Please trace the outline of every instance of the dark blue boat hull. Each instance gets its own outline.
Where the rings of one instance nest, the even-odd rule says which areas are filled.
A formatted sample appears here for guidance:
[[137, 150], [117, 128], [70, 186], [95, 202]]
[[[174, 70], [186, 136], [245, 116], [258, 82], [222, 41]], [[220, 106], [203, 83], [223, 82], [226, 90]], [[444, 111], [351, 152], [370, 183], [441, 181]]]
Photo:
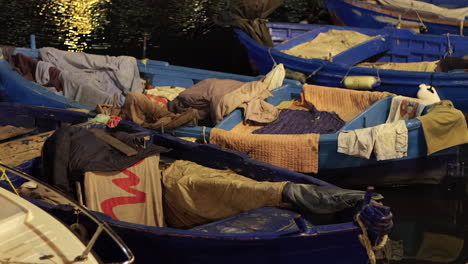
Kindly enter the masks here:
[[[203, 229], [178, 229], [147, 226], [114, 220], [101, 213], [95, 213], [102, 219], [109, 223], [134, 253], [137, 263], [240, 263], [290, 263], [294, 261], [313, 261], [317, 263], [367, 263], [368, 259], [366, 251], [359, 241], [358, 235], [362, 231], [352, 222], [339, 221], [335, 224], [301, 225], [299, 220], [292, 220], [300, 216], [295, 216], [289, 220], [291, 224], [284, 230], [279, 230], [274, 226], [266, 226], [266, 232], [240, 233], [204, 232]], [[216, 146], [207, 144], [202, 145], [175, 138], [167, 134], [153, 132], [138, 126], [132, 122], [122, 121], [119, 128], [132, 133], [137, 133], [141, 136], [148, 136], [153, 141], [173, 149], [174, 158], [190, 160], [214, 168], [228, 168], [258, 180], [279, 181], [288, 181], [329, 186], [333, 186], [316, 178], [253, 160], [244, 154], [227, 150], [222, 150]], [[62, 123], [79, 123], [87, 120], [90, 116], [79, 112], [41, 107], [0, 103], [0, 125], [12, 124], [25, 126], [30, 125], [40, 126], [43, 130], [59, 128]], [[68, 224], [75, 223], [74, 212], [36, 200], [31, 200], [46, 209]], [[19, 168], [28, 173], [37, 173], [38, 158], [23, 163]], [[94, 227], [88, 224], [84, 218], [79, 221], [87, 227], [91, 233]], [[16, 186], [22, 182], [13, 174], [9, 174]], [[4, 182], [0, 182], [3, 187], [8, 185]], [[265, 207], [258, 210], [269, 210]], [[254, 222], [255, 225], [262, 225]]]
[[[239, 29], [234, 29], [240, 41], [246, 48], [249, 56], [262, 74], [270, 71], [275, 63], [282, 63], [288, 69], [305, 74], [308, 83], [326, 86], [345, 88], [343, 80], [345, 76], [379, 76], [381, 83], [373, 90], [380, 91], [386, 91], [405, 96], [415, 97], [422, 83], [431, 84], [435, 86], [441, 98], [451, 100], [457, 108], [466, 113], [468, 112], [468, 73], [456, 71], [448, 72], [423, 72], [388, 70], [358, 67], [316, 59], [305, 59], [289, 55], [274, 48], [270, 49], [256, 42]], [[396, 30], [393, 37], [394, 47], [387, 53], [388, 57], [383, 57], [386, 61], [401, 62], [414, 62], [417, 58], [416, 54], [412, 55], [411, 50], [401, 49], [400, 46], [419, 45], [422, 54], [433, 54], [432, 51], [423, 52], [424, 47], [430, 47], [434, 45], [441, 47], [437, 49], [439, 53], [439, 58], [443, 57], [442, 48], [447, 41], [447, 36], [419, 35], [406, 30]], [[458, 56], [468, 53], [468, 39], [457, 37], [450, 42], [457, 47]], [[329, 26], [323, 26], [312, 29], [324, 31], [331, 29], [337, 29], [341, 27]], [[375, 30], [348, 28], [363, 33], [376, 34]], [[271, 26], [275, 26], [282, 23], [275, 23]], [[412, 46], [415, 51], [417, 46]], [[306, 24], [303, 30], [307, 30]]]
[[[402, 16], [402, 22], [416, 26], [421, 24], [417, 14], [403, 10], [399, 10], [390, 11], [390, 9], [376, 4], [367, 3], [357, 0], [326, 0], [326, 5], [336, 25], [341, 25], [357, 27], [374, 28], [382, 28], [388, 26], [395, 26], [399, 20], [398, 15]], [[461, 33], [460, 24], [461, 22], [454, 19], [445, 18], [434, 15], [430, 18], [426, 19], [419, 14], [427, 29], [427, 33], [432, 34], [443, 34], [468, 35], [468, 22], [465, 21]], [[426, 0], [426, 2], [447, 7], [468, 7], [467, 3], [460, 1], [453, 1], [445, 3], [447, 1], [436, 1]]]

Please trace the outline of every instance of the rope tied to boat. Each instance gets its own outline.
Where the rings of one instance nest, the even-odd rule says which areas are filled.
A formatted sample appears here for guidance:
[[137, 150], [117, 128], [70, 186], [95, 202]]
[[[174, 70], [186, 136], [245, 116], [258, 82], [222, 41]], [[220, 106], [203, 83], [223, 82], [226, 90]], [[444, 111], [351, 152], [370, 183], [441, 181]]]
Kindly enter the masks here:
[[460, 22], [460, 36], [464, 36], [464, 25], [465, 19], [461, 19]]
[[203, 126], [202, 129], [203, 143], [206, 144], [208, 143], [206, 139], [206, 126]]
[[343, 85], [343, 83], [346, 78], [347, 77], [354, 66], [350, 66], [346, 73], [341, 80], [340, 83], [341, 84]]
[[307, 76], [306, 75], [306, 80], [307, 80], [312, 77], [316, 75], [319, 71], [323, 69], [326, 66], [323, 64], [321, 64], [318, 68], [313, 71]]
[[11, 181], [11, 180], [8, 175], [7, 176], [6, 170], [2, 165], [1, 167], [2, 162], [0, 160], [0, 170], [1, 174], [0, 176], [0, 180], [6, 180], [17, 195], [19, 195], [18, 191], [17, 190]]
[[382, 249], [386, 244], [388, 240], [388, 236], [386, 233], [385, 235], [381, 237], [380, 242], [376, 245], [374, 247], [369, 239], [367, 229], [360, 217], [360, 213], [357, 213], [354, 217], [354, 219], [358, 224], [362, 232], [363, 233], [358, 235], [358, 238], [360, 242], [366, 250], [369, 260], [370, 264], [376, 264], [376, 259], [374, 251]]
[[450, 40], [450, 33], [445, 34], [447, 35], [447, 51], [445, 55], [444, 54], [444, 58], [448, 55], [452, 55], [453, 53], [453, 47]]
[[271, 48], [272, 50], [271, 46], [269, 49], [268, 47], [268, 53], [270, 57], [273, 62], [272, 70], [276, 65], [277, 67], [277, 63], [276, 61], [271, 53]]

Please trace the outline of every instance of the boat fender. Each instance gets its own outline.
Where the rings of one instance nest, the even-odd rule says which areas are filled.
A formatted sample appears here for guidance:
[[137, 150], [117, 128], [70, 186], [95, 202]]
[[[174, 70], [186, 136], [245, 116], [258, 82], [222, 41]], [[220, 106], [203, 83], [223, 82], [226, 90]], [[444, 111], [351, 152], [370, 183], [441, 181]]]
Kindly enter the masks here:
[[432, 104], [440, 101], [440, 98], [434, 86], [429, 85], [425, 84], [421, 84], [420, 83], [419, 88], [417, 95], [417, 98], [421, 99], [425, 104]]
[[378, 77], [372, 76], [346, 76], [344, 79], [344, 85], [345, 87], [350, 89], [365, 90], [370, 90], [379, 86], [380, 84], [380, 80]]

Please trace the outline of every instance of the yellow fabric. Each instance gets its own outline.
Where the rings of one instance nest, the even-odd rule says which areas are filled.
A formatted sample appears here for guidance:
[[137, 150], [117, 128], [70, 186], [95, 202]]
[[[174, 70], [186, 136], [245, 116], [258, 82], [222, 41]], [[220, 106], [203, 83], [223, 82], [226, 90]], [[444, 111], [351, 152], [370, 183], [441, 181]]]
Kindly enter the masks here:
[[372, 37], [355, 31], [345, 30], [331, 30], [318, 34], [313, 40], [300, 44], [287, 50], [282, 50], [282, 52], [290, 55], [308, 59], [316, 58], [328, 60], [329, 58], [334, 56], [354, 46], [358, 45], [376, 37]]
[[171, 101], [172, 100], [173, 100], [182, 92], [187, 88], [171, 86], [157, 86], [152, 89], [148, 89], [147, 88], [146, 93], [151, 95], [163, 97]]
[[308, 173], [312, 172], [314, 173], [318, 172], [318, 152], [319, 134], [285, 135], [251, 134], [255, 127], [247, 127], [242, 124], [238, 124], [241, 128], [236, 130], [237, 126], [231, 131], [227, 131], [222, 129], [213, 128], [210, 133], [210, 143], [218, 145], [222, 147], [235, 150], [246, 153], [252, 158], [281, 167], [296, 171]]
[[424, 232], [423, 240], [419, 249], [415, 257], [416, 259], [421, 260], [434, 262], [441, 263], [450, 263], [456, 260], [459, 256], [463, 248], [464, 240], [453, 236], [448, 235], [429, 232]]
[[134, 223], [153, 226], [164, 226], [164, 218], [162, 200], [161, 173], [159, 169], [159, 155], [155, 155], [146, 158], [142, 161], [122, 171], [98, 172], [85, 172], [84, 184], [85, 186], [86, 206], [91, 210], [103, 212], [119, 220]]
[[428, 72], [435, 72], [438, 66], [439, 60], [435, 61], [423, 61], [419, 62], [401, 63], [386, 62], [366, 63], [361, 63], [356, 65], [356, 66], [373, 68], [383, 69], [396, 70], [405, 71]]
[[267, 89], [271, 91], [282, 86], [286, 74], [285, 69], [283, 64], [278, 64], [263, 78], [262, 82], [268, 85]]
[[162, 172], [162, 179], [164, 187], [164, 200], [166, 221], [170, 227], [189, 227], [207, 223], [236, 215], [243, 212], [265, 206], [283, 206], [281, 195], [284, 185], [288, 182], [260, 182], [237, 174], [228, 170], [219, 170], [205, 167], [189, 161], [181, 160], [177, 160]]
[[314, 85], [305, 84], [303, 87], [303, 91], [301, 94], [301, 99], [300, 104], [303, 106], [308, 108], [313, 104], [319, 111], [332, 111], [338, 114], [344, 121], [348, 122], [379, 100], [389, 95], [388, 93], [382, 92], [361, 91], [345, 89]]
[[290, 108], [293, 104], [295, 100], [292, 100], [288, 101], [282, 101], [278, 106], [277, 104], [276, 108], [281, 109], [286, 109]]
[[454, 146], [468, 143], [468, 131], [466, 122], [463, 113], [455, 108], [450, 100], [443, 100], [432, 105], [429, 109], [427, 114], [416, 118], [421, 121], [427, 146], [427, 154], [429, 155], [435, 152]]

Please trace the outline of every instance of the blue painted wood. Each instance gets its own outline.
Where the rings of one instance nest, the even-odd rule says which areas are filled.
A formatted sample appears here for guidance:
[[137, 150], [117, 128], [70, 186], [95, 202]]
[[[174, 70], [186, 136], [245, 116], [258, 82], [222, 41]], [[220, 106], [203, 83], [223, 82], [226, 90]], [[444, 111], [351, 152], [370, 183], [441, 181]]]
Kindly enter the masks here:
[[[347, 65], [316, 59], [305, 59], [289, 55], [282, 52], [275, 47], [271, 48], [258, 44], [240, 29], [235, 28], [234, 30], [242, 44], [246, 47], [247, 53], [262, 74], [270, 71], [274, 63], [283, 63], [285, 67], [293, 71], [301, 72], [308, 76], [307, 82], [332, 87], [344, 87], [343, 80], [345, 76], [378, 76], [382, 82], [374, 90], [381, 91], [386, 91], [405, 96], [415, 97], [421, 83], [431, 84], [435, 86], [441, 98], [451, 100], [457, 108], [468, 113], [468, 94], [466, 90], [468, 86], [468, 73], [457, 71], [436, 73], [374, 69], [362, 67], [351, 67]], [[425, 60], [436, 60], [448, 55], [455, 57], [462, 57], [468, 53], [468, 38], [449, 35], [428, 35], [416, 34], [409, 30], [403, 29], [385, 29], [391, 31], [391, 36], [393, 47], [379, 58], [377, 62], [415, 62]], [[319, 29], [311, 29], [315, 31], [324, 31], [324, 28], [342, 30], [352, 30], [369, 35], [376, 35], [383, 31], [376, 29], [371, 29], [322, 25]], [[306, 32], [307, 26], [299, 26]], [[287, 42], [278, 46], [287, 47]], [[281, 24], [278, 22], [270, 26]]]
[[[402, 21], [411, 23], [415, 25], [421, 24], [417, 14], [409, 12], [405, 9], [397, 8], [391, 8], [380, 5], [358, 0], [326, 0], [326, 5], [329, 11], [336, 20], [335, 23], [341, 25], [371, 28], [382, 28], [386, 26], [393, 26], [397, 24], [399, 18], [398, 15], [402, 15]], [[458, 35], [460, 35], [460, 22], [455, 19], [441, 17], [437, 14], [425, 15], [425, 12], [418, 12], [420, 17], [427, 29], [427, 33], [432, 34], [444, 34], [448, 33]], [[449, 1], [441, 0], [424, 0], [426, 2], [448, 8], [467, 7], [468, 5], [466, 1], [460, 0]], [[463, 35], [468, 35], [468, 22], [465, 20]], [[391, 9], [393, 13], [388, 13]]]
[[[459, 146], [452, 147], [433, 154], [428, 158], [426, 143], [421, 123], [418, 119], [414, 119], [406, 121], [406, 125], [408, 130], [408, 156], [398, 159], [381, 161], [377, 161], [373, 156], [369, 159], [355, 157], [337, 152], [339, 132], [346, 130], [351, 130], [376, 126], [386, 122], [391, 103], [392, 97], [387, 97], [380, 100], [363, 112], [347, 123], [335, 134], [324, 134], [320, 136], [319, 143], [319, 172], [317, 176], [321, 177], [322, 170], [326, 175], [331, 174], [335, 171], [343, 172], [343, 177], [346, 177], [346, 171], [351, 169], [354, 170], [358, 169], [364, 175], [368, 175], [365, 170], [372, 168], [373, 173], [378, 173], [378, 179], [372, 183], [377, 186], [384, 185], [406, 184], [418, 182], [422, 183], [426, 177], [432, 183], [440, 183], [444, 177], [448, 175], [446, 168], [451, 164], [456, 164], [458, 159], [460, 148]], [[287, 101], [299, 97], [299, 94], [285, 88], [277, 91], [274, 97], [275, 101], [270, 103], [277, 105], [283, 101]], [[242, 117], [240, 113], [236, 115], [231, 115], [218, 124], [216, 127], [226, 130], [230, 130], [242, 121]], [[387, 169], [390, 167], [398, 167], [400, 164], [407, 164], [408, 169], [403, 177], [401, 170]], [[353, 183], [363, 186], [372, 182], [366, 179], [366, 182], [360, 182], [357, 180]], [[435, 166], [429, 166], [421, 165], [426, 161], [432, 164], [438, 164]], [[435, 181], [434, 172], [440, 173], [439, 177]], [[434, 159], [441, 161], [434, 163]], [[335, 183], [341, 183], [338, 179]], [[205, 131], [208, 135], [210, 130]]]
[[418, 0], [420, 1], [429, 3], [443, 7], [448, 8], [459, 8], [468, 7], [468, 2], [464, 0]]
[[[119, 235], [133, 252], [138, 263], [153, 263], [158, 261], [164, 263], [236, 263], [243, 262], [268, 263], [290, 263], [294, 261], [308, 261], [312, 259], [319, 263], [368, 263], [367, 253], [358, 240], [359, 229], [351, 219], [335, 223], [314, 225], [295, 213], [282, 209], [267, 207], [251, 211], [232, 218], [225, 219], [200, 227], [186, 230], [163, 227], [146, 226], [115, 220], [104, 214], [95, 212], [97, 216], [107, 222]], [[257, 180], [280, 181], [315, 184], [325, 186], [334, 186], [316, 178], [250, 159], [246, 154], [221, 149], [212, 145], [202, 145], [178, 139], [169, 135], [150, 131], [124, 120], [117, 128], [143, 136], [149, 135], [152, 141], [158, 144], [173, 148], [171, 153], [174, 158], [190, 160], [211, 168], [229, 168], [240, 174]], [[35, 125], [33, 120], [37, 118], [50, 119], [50, 123], [87, 121], [88, 116], [78, 112], [61, 109], [55, 109], [26, 105], [19, 105], [0, 103], [0, 113], [8, 113], [0, 117], [2, 124], [15, 123], [17, 118], [26, 115], [30, 116], [29, 128]], [[57, 207], [37, 200], [29, 199], [36, 204], [49, 211], [67, 224], [73, 224], [76, 220], [72, 210], [67, 211], [65, 206]], [[216, 232], [215, 226], [230, 226], [244, 223], [243, 227], [250, 226], [249, 232]], [[34, 159], [20, 167], [31, 173], [37, 172], [38, 160]], [[79, 218], [91, 233], [95, 228], [88, 223], [86, 218]], [[263, 225], [252, 220], [256, 217], [269, 220]], [[15, 183], [19, 183], [13, 174], [9, 174]], [[54, 126], [47, 126], [42, 129], [54, 129]], [[8, 187], [5, 182], [0, 181], [0, 185]]]
[[[93, 110], [95, 107], [82, 104], [51, 92], [45, 88], [24, 78], [14, 70], [5, 58], [0, 58], [0, 101], [5, 101], [26, 104], [64, 108], [79, 108]], [[189, 87], [200, 81], [208, 78], [231, 79], [246, 82], [254, 81], [259, 79], [264, 76], [248, 76], [186, 67], [170, 65], [168, 62], [153, 60], [148, 60], [144, 63], [138, 60], [138, 66], [140, 73], [140, 77], [151, 82], [155, 86], [170, 86]], [[205, 128], [198, 126], [193, 127], [183, 127], [167, 132], [177, 136], [198, 138], [196, 139], [203, 140]], [[39, 59], [39, 54], [37, 49], [17, 48], [14, 54], [21, 53], [35, 59]], [[297, 87], [294, 89], [301, 89], [301, 85], [298, 81], [285, 80], [283, 87]], [[235, 112], [240, 112], [240, 110], [235, 110]]]

